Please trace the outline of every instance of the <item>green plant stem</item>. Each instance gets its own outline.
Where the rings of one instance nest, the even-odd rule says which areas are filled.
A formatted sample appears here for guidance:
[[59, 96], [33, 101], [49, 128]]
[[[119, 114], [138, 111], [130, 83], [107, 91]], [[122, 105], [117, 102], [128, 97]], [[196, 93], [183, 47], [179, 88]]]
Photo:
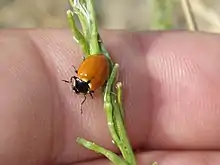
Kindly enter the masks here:
[[96, 15], [93, 7], [93, 3], [92, 0], [87, 0], [87, 7], [89, 15], [90, 24], [91, 26], [91, 31], [90, 29], [91, 36], [89, 41], [90, 47], [90, 53], [93, 54], [97, 54], [101, 53], [99, 44], [98, 39], [98, 30], [97, 26]]
[[86, 140], [82, 138], [77, 138], [77, 142], [82, 145], [88, 149], [92, 150], [105, 156], [106, 157], [115, 164], [118, 165], [129, 165], [126, 162], [113, 152], [110, 151], [92, 142]]
[[82, 34], [77, 28], [73, 15], [73, 12], [70, 10], [68, 10], [67, 13], [67, 18], [72, 32], [75, 40], [81, 47], [86, 56], [89, 55], [89, 49], [88, 45], [89, 46], [85, 38]]
[[98, 34], [98, 40], [100, 47], [101, 51], [105, 56], [108, 60], [109, 61], [110, 69], [111, 71], [112, 69], [114, 64], [110, 56], [110, 55], [106, 49], [103, 42], [102, 41], [100, 34]]
[[[118, 135], [119, 135], [121, 143], [121, 148], [122, 146], [121, 152], [122, 150], [125, 154], [124, 153], [124, 158], [129, 164], [136, 165], [136, 161], [134, 153], [128, 138], [125, 127], [124, 123], [124, 119], [123, 117], [124, 113], [122, 105], [122, 88], [122, 84], [123, 83], [119, 82], [116, 84], [117, 96], [117, 102], [114, 101], [113, 103], [114, 107], [114, 120], [115, 118], [114, 122], [116, 126], [116, 130]], [[113, 98], [113, 95], [112, 96]]]
[[86, 38], [88, 39], [89, 33], [88, 28], [89, 30], [90, 23], [88, 15], [89, 15], [89, 14], [86, 9], [86, 2], [83, 0], [77, 1], [69, 0], [69, 2], [72, 7], [74, 12], [79, 18], [79, 19], [81, 26], [83, 34], [85, 37]]
[[195, 16], [193, 12], [192, 7], [189, 1], [190, 0], [181, 0], [181, 3], [184, 14], [186, 20], [188, 25], [188, 29], [193, 31], [197, 31], [199, 30], [198, 27]]
[[122, 118], [123, 121], [124, 119], [124, 112], [122, 104], [122, 84], [123, 83], [119, 82], [116, 84], [117, 94], [117, 100], [119, 107]]
[[[78, 42], [87, 56], [99, 53], [103, 53], [109, 61], [111, 74], [107, 82], [104, 92], [104, 108], [106, 113], [108, 125], [109, 130], [111, 134], [113, 140], [122, 153], [123, 159], [114, 153], [101, 147], [94, 143], [88, 141], [84, 139], [80, 138], [77, 139], [77, 142], [87, 148], [96, 152], [104, 155], [115, 164], [120, 165], [136, 165], [135, 157], [131, 146], [128, 139], [124, 124], [124, 113], [122, 103], [122, 84], [118, 82], [115, 88], [115, 81], [117, 77], [117, 73], [118, 71], [119, 65], [113, 63], [109, 54], [101, 40], [101, 38], [99, 35], [92, 0], [69, 0], [71, 6], [74, 11], [68, 11], [67, 15], [69, 23], [76, 41]], [[82, 29], [82, 33], [77, 27], [73, 14], [77, 15], [80, 21]], [[116, 94], [113, 94], [115, 89], [116, 87]]]
[[[113, 67], [111, 75], [107, 83], [104, 94], [104, 107], [107, 117], [107, 123], [113, 140], [118, 146], [120, 150], [121, 146], [121, 142], [118, 133], [115, 128], [114, 115], [114, 108], [113, 104], [112, 95], [115, 95], [112, 92], [112, 90], [116, 75], [119, 66], [116, 63], [114, 67]], [[122, 154], [123, 156], [123, 153]]]
[[154, 5], [154, 18], [151, 27], [153, 29], [161, 29], [159, 30], [171, 29], [172, 27], [172, 22], [171, 17], [172, 19], [173, 4], [173, 0], [155, 0], [153, 1]]
[[[102, 53], [98, 40], [98, 35], [96, 18], [94, 9], [93, 8], [93, 4], [92, 0], [79, 0], [77, 1], [69, 0], [69, 2], [73, 10], [73, 12], [69, 11], [68, 10], [67, 16], [68, 14], [68, 20], [71, 28], [76, 39], [76, 41], [78, 41], [82, 48], [84, 52], [86, 57], [90, 55], [98, 54]], [[82, 29], [81, 37], [79, 31], [76, 26], [75, 20], [73, 17], [74, 12], [78, 17], [82, 28]]]
[[123, 117], [122, 116], [122, 112], [123, 112], [121, 103], [122, 85], [123, 84], [119, 83], [116, 86], [117, 92], [117, 96], [115, 96], [115, 94], [111, 91], [114, 91], [114, 83], [117, 76], [118, 64], [115, 64], [114, 69], [113, 67], [112, 73], [107, 83], [104, 96], [104, 107], [106, 112], [108, 125], [110, 132], [114, 142], [116, 143], [120, 150], [124, 158], [128, 163], [132, 165], [136, 165], [136, 162], [134, 154], [131, 146], [127, 137], [127, 134], [124, 125]]

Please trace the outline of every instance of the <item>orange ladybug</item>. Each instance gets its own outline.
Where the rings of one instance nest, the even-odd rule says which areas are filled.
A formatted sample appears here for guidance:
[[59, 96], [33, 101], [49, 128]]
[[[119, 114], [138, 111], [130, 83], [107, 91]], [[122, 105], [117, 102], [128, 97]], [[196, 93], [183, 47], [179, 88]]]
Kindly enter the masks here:
[[84, 59], [80, 66], [79, 66], [78, 70], [74, 67], [77, 76], [72, 76], [69, 81], [67, 80], [63, 80], [64, 82], [69, 83], [71, 84], [72, 88], [75, 92], [77, 94], [81, 93], [84, 94], [84, 99], [81, 103], [81, 108], [82, 106], [82, 105], [86, 100], [86, 94], [90, 94], [90, 95], [93, 99], [93, 94], [95, 90], [103, 86], [104, 84], [107, 80], [109, 76], [109, 63], [106, 57], [102, 54], [97, 54], [95, 55], [91, 55]]

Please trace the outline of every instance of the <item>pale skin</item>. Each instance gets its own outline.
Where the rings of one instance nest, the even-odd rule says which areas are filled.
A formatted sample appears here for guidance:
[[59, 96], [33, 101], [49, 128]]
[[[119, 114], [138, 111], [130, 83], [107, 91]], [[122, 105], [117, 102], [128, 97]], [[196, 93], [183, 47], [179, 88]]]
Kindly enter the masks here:
[[[220, 36], [211, 34], [199, 33], [195, 34], [183, 32], [166, 32], [130, 33], [115, 31], [106, 31], [101, 33], [106, 46], [114, 60], [120, 64], [120, 79], [124, 86], [125, 119], [130, 139], [133, 147], [137, 152], [138, 165], [147, 165], [156, 160], [160, 165], [220, 165], [220, 159], [220, 105], [220, 77], [219, 73], [220, 67]], [[94, 99], [88, 96], [83, 108], [83, 114], [80, 113], [80, 106], [83, 96], [75, 94], [70, 90], [70, 86], [61, 80], [68, 79], [74, 74], [73, 65], [77, 67], [83, 58], [79, 47], [73, 40], [69, 30], [1, 30], [0, 35], [0, 95], [0, 164], [15, 165], [62, 165], [66, 164], [73, 165], [101, 165], [110, 164], [109, 161], [77, 144], [75, 140], [79, 136], [95, 142], [113, 151], [118, 151], [112, 143], [107, 127], [100, 90], [95, 92]]]

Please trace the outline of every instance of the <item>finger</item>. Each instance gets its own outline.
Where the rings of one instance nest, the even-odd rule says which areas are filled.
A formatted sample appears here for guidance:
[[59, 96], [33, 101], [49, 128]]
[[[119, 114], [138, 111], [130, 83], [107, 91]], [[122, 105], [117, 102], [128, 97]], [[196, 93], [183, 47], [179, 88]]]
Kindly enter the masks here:
[[[154, 106], [151, 118], [152, 122], [149, 130], [148, 144], [149, 148], [178, 149], [220, 149], [219, 142], [220, 132], [219, 128], [220, 124], [218, 119], [220, 114], [220, 97], [219, 93], [220, 85], [220, 78], [218, 72], [220, 68], [218, 64], [220, 61], [220, 50], [216, 43], [220, 40], [218, 35], [199, 33], [174, 33], [171, 35], [169, 33], [160, 35], [155, 41], [154, 46], [151, 46], [149, 51], [145, 48], [146, 56], [146, 62], [150, 77], [150, 81]], [[147, 38], [143, 37], [143, 43]]]
[[0, 118], [0, 151], [1, 153], [0, 164], [14, 165], [21, 164], [25, 165], [30, 164], [43, 164], [53, 158], [53, 150], [55, 151], [53, 142], [60, 139], [56, 135], [56, 140], [52, 139], [56, 132], [53, 127], [57, 127], [53, 122], [53, 117], [57, 119], [56, 123], [61, 123], [55, 115], [57, 103], [54, 103], [55, 87], [51, 84], [48, 70], [40, 55], [39, 51], [36, 46], [30, 39], [27, 32], [9, 30], [1, 31], [0, 39], [1, 41], [0, 48], [1, 52], [0, 61]]
[[[120, 64], [120, 80], [123, 81], [124, 89], [124, 96], [126, 120], [129, 136], [133, 145], [137, 149], [143, 147], [170, 149], [204, 149], [219, 148], [219, 124], [218, 120], [219, 116], [219, 79], [217, 74], [219, 59], [219, 49], [217, 45], [219, 38], [212, 35], [205, 34], [179, 33], [159, 33], [145, 34], [113, 32], [103, 33], [105, 42], [114, 60]], [[111, 142], [106, 123], [102, 100], [98, 93], [94, 101], [88, 97], [84, 107], [83, 115], [80, 114], [80, 103], [83, 98], [72, 93], [68, 87], [60, 81], [63, 77], [67, 78], [72, 75], [71, 65], [80, 66], [81, 58], [80, 48], [76, 49], [69, 32], [55, 30], [48, 32], [43, 31], [30, 33], [35, 42], [42, 50], [44, 56], [56, 78], [60, 95], [63, 105], [61, 108], [65, 117], [65, 121], [64, 148], [60, 160], [82, 160], [88, 158], [95, 157], [92, 153], [81, 147], [75, 143], [74, 139], [79, 136], [96, 142], [110, 149], [116, 149]], [[42, 39], [37, 36], [44, 36]]]
[[[83, 107], [83, 116], [80, 112], [80, 102], [84, 99], [82, 95], [77, 95], [71, 91], [71, 87], [60, 80], [67, 79], [75, 73], [71, 66], [73, 65], [77, 67], [82, 61], [82, 55], [79, 49], [70, 36], [69, 32], [56, 30], [52, 31], [37, 31], [31, 32], [31, 36], [40, 49], [47, 64], [55, 77], [54, 83], [57, 83], [61, 101], [63, 106], [60, 108], [64, 115], [65, 124], [63, 129], [65, 130], [64, 139], [65, 144], [61, 154], [57, 161], [58, 163], [65, 161], [65, 163], [75, 161], [91, 158], [97, 155], [85, 149], [76, 143], [75, 141], [78, 136], [91, 140], [110, 149], [115, 151], [116, 147], [111, 142], [111, 138], [108, 131], [103, 106], [102, 98], [99, 91], [96, 91], [94, 100], [88, 97]], [[140, 106], [145, 109], [151, 109], [149, 103], [144, 103], [140, 100], [146, 96], [150, 99], [150, 91], [147, 85], [145, 85], [145, 81], [137, 81], [136, 77], [146, 76], [147, 74], [146, 70], [140, 68], [144, 65], [140, 57], [138, 61], [134, 61], [131, 55], [139, 53], [134, 49], [126, 50], [127, 46], [123, 44], [121, 49], [125, 49], [125, 54], [128, 54], [127, 61], [124, 61], [116, 59], [119, 54], [113, 54], [115, 61], [120, 62], [121, 68], [121, 79], [124, 80], [125, 93], [124, 97], [125, 103], [128, 107], [125, 107], [128, 118], [127, 122], [129, 126], [129, 136], [131, 136], [133, 145], [135, 148], [139, 148], [139, 146], [146, 142], [147, 133], [145, 130], [142, 134], [139, 129], [140, 125], [146, 125], [146, 117], [140, 114], [143, 109], [138, 108]], [[141, 95], [137, 89], [136, 91], [137, 86], [143, 86]], [[127, 101], [134, 98], [137, 97], [134, 102]], [[140, 138], [135, 141], [135, 134]], [[118, 39], [122, 40], [127, 38], [121, 39], [122, 35]], [[39, 36], [44, 36], [43, 38], [39, 38]], [[129, 111], [135, 108], [135, 111]], [[131, 112], [133, 116], [130, 119]], [[120, 43], [119, 41], [114, 43]], [[142, 62], [141, 66], [139, 62]]]
[[[116, 54], [120, 55], [117, 59], [128, 68], [135, 67], [136, 72], [144, 72], [147, 74], [132, 76], [136, 74], [132, 71], [129, 79], [129, 72], [124, 74], [126, 81], [123, 83], [130, 89], [129, 82], [134, 83], [135, 87], [129, 95], [128, 101], [137, 102], [141, 100], [139, 104], [132, 108], [126, 107], [127, 119], [132, 120], [135, 113], [139, 113], [138, 117], [127, 127], [133, 131], [138, 128], [143, 128], [137, 132], [129, 134], [132, 139], [145, 136], [145, 142], [141, 144], [150, 149], [219, 149], [219, 138], [220, 134], [219, 130], [220, 98], [219, 92], [220, 84], [220, 78], [218, 73], [220, 58], [220, 50], [217, 44], [220, 40], [219, 36], [199, 33], [192, 34], [192, 33], [183, 32], [181, 33], [160, 33], [144, 34], [139, 33], [140, 37], [126, 34], [125, 40], [118, 40], [123, 50], [117, 49], [117, 45], [112, 42], [108, 44], [112, 54]], [[143, 87], [151, 90], [144, 94]], [[135, 128], [131, 128], [134, 122], [139, 123]], [[132, 96], [134, 91], [139, 93], [140, 98], [136, 95]], [[119, 33], [116, 38], [122, 38]], [[123, 54], [123, 51], [130, 53]], [[129, 115], [129, 110], [133, 111]], [[133, 60], [126, 61], [129, 58]], [[146, 123], [141, 123], [141, 120]], [[144, 106], [146, 104], [150, 107]]]
[[[140, 165], [150, 165], [154, 162], [156, 161], [159, 165], [206, 165], [218, 165], [220, 162], [220, 153], [218, 152], [205, 152], [187, 151], [183, 152], [163, 151], [156, 151], [154, 152], [146, 152], [138, 154], [137, 155], [137, 164]], [[112, 164], [109, 160], [103, 159], [98, 159], [96, 160], [79, 163], [75, 163], [74, 165], [88, 165], [86, 164], [93, 165], [108, 165]]]

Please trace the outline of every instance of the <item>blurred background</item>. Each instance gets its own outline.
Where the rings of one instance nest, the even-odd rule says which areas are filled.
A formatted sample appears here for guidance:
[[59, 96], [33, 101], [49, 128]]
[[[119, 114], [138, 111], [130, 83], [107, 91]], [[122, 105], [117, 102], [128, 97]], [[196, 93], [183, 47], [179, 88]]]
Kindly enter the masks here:
[[[94, 0], [99, 24], [102, 28], [116, 29], [139, 30], [160, 29], [158, 23], [158, 19], [161, 20], [168, 19], [172, 25], [171, 29], [186, 29], [187, 26], [180, 0]], [[12, 28], [16, 27], [23, 28], [28, 28], [37, 27], [44, 28], [48, 27], [57, 28], [63, 28], [68, 27], [66, 17], [66, 10], [69, 8], [67, 0], [37, 0], [35, 1], [31, 0], [0, 0], [0, 28]], [[191, 6], [197, 22], [199, 29], [203, 31], [216, 32], [220, 32], [220, 0], [190, 0]]]

